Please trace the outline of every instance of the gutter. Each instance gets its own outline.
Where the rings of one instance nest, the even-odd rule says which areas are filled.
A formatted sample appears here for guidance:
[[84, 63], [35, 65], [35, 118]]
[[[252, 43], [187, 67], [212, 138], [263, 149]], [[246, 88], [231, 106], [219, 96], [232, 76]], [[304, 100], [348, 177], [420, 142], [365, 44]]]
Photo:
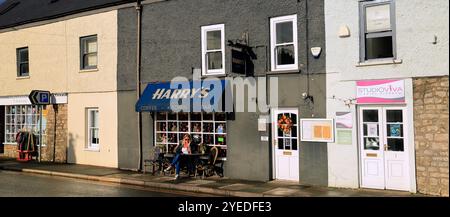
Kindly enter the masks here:
[[80, 13], [96, 10], [111, 7], [134, 2], [134, 0], [122, 0], [122, 1], [104, 4], [81, 9], [75, 10], [70, 11], [59, 14], [44, 17], [33, 19], [28, 20], [2, 26], [0, 26], [0, 30], [11, 28], [12, 28], [23, 25], [32, 23], [55, 19]]
[[[136, 46], [137, 44], [136, 51], [137, 49], [136, 56], [136, 102], [139, 101], [141, 94], [141, 57], [142, 55], [141, 48], [142, 16], [142, 7], [141, 0], [136, 0], [137, 25], [137, 41]], [[143, 153], [142, 136], [142, 114], [139, 110], [137, 113], [138, 131], [138, 146], [139, 151], [138, 152], [139, 158], [138, 167], [138, 171], [142, 170]]]

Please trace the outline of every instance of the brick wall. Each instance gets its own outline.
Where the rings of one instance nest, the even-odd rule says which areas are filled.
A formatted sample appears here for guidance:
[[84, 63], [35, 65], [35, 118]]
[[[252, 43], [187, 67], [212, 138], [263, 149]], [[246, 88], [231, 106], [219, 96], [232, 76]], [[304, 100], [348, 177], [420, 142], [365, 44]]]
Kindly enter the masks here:
[[433, 195], [449, 196], [449, 76], [443, 77], [436, 77], [418, 78], [414, 79], [414, 117], [415, 139], [416, 156], [417, 182], [418, 192]]

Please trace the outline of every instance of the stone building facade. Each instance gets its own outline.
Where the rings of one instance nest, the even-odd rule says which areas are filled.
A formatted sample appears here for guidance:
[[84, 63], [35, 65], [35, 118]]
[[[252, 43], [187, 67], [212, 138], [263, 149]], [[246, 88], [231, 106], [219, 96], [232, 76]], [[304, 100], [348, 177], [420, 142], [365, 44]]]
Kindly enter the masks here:
[[[68, 142], [67, 113], [67, 105], [63, 104], [53, 106], [49, 106], [45, 109], [46, 126], [44, 141], [45, 141], [45, 146], [42, 146], [41, 153], [41, 161], [48, 162], [67, 163], [67, 146]], [[17, 150], [17, 144], [5, 144], [3, 156], [11, 158], [17, 158], [18, 155]]]
[[449, 76], [435, 77], [418, 78], [413, 80], [414, 90], [414, 121], [416, 158], [417, 180], [417, 190], [421, 193], [436, 195], [449, 196]]

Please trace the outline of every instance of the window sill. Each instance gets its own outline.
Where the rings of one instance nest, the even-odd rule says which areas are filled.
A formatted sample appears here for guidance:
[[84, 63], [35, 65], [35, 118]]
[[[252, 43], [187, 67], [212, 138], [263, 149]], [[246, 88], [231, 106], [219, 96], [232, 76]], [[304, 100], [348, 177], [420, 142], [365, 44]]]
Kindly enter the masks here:
[[98, 148], [85, 148], [84, 151], [93, 152], [100, 152], [100, 149]]
[[387, 65], [402, 64], [403, 61], [400, 59], [384, 59], [380, 60], [374, 60], [362, 62], [358, 62], [356, 65], [356, 67], [374, 66], [381, 65]]
[[23, 76], [19, 77], [16, 77], [16, 80], [21, 80], [30, 79], [30, 76]]
[[96, 72], [100, 70], [97, 68], [93, 69], [83, 69], [79, 71], [79, 73], [83, 73]]
[[200, 77], [203, 78], [207, 78], [216, 77], [218, 78], [227, 77], [227, 74], [225, 73], [220, 73], [215, 74], [205, 74]]
[[298, 69], [293, 69], [289, 70], [281, 70], [269, 71], [265, 74], [273, 75], [278, 74], [291, 74], [300, 73], [300, 70]]

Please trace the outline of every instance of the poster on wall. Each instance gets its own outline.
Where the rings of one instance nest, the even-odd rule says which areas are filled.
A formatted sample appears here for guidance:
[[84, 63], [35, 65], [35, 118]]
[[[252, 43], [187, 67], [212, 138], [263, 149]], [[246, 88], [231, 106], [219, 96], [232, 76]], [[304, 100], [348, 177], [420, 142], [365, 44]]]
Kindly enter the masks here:
[[381, 103], [386, 104], [392, 104], [405, 103], [405, 95], [404, 80], [369, 80], [365, 81], [357, 81], [357, 96], [356, 96], [358, 104], [377, 104]]
[[352, 132], [351, 130], [337, 129], [336, 132], [337, 142], [335, 143], [342, 145], [351, 145], [352, 143]]
[[352, 113], [350, 112], [336, 112], [336, 120], [335, 118], [336, 126], [336, 130], [337, 144], [350, 145], [352, 144], [352, 136], [353, 120]]
[[350, 112], [336, 112], [336, 128], [339, 129], [352, 129], [353, 127], [353, 122], [352, 113]]
[[334, 142], [334, 123], [333, 119], [302, 119], [300, 120], [301, 130], [301, 141], [324, 142]]

